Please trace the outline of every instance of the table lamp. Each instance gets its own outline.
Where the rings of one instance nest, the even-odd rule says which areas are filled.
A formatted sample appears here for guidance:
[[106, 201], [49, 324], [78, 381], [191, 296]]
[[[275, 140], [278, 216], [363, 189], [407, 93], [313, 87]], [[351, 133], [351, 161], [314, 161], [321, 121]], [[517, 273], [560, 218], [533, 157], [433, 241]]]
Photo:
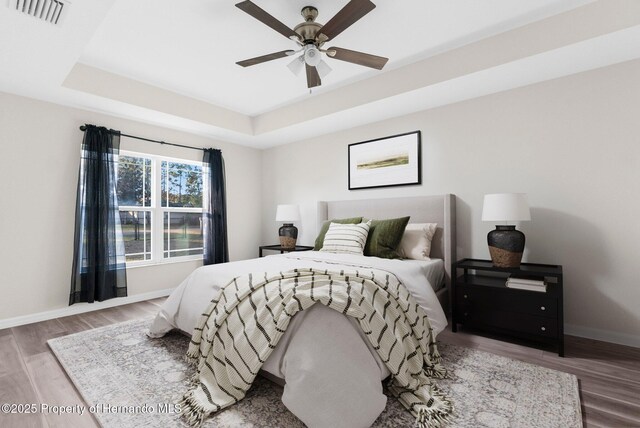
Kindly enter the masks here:
[[300, 220], [300, 211], [298, 205], [285, 204], [277, 205], [276, 221], [285, 223], [279, 229], [279, 236], [280, 244], [283, 249], [295, 249], [298, 233], [298, 229], [292, 224], [295, 222]]
[[491, 258], [494, 266], [505, 268], [516, 268], [520, 266], [525, 245], [525, 234], [515, 229], [515, 225], [507, 224], [519, 221], [527, 221], [531, 220], [526, 194], [518, 193], [502, 193], [500, 194], [488, 194], [484, 196], [482, 221], [504, 222], [504, 225], [496, 225], [496, 229], [489, 232], [487, 238]]

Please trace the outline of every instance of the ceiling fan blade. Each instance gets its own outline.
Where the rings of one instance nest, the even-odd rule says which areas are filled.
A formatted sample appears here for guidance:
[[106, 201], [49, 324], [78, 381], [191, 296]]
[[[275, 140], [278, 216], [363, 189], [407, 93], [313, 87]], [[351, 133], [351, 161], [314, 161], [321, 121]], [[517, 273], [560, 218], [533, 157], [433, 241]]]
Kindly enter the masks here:
[[291, 29], [271, 15], [249, 0], [247, 0], [234, 5], [263, 23], [288, 38], [292, 38], [299, 39], [299, 35]]
[[318, 41], [321, 43], [334, 38], [346, 29], [364, 16], [376, 7], [370, 0], [352, 0], [345, 6], [321, 28], [317, 36]]
[[306, 68], [306, 71], [308, 88], [311, 88], [316, 87], [321, 85], [321, 81], [320, 77], [316, 68], [307, 64], [305, 64]]
[[235, 63], [244, 67], [252, 66], [258, 64], [280, 58], [288, 56], [295, 52], [292, 50], [286, 50], [261, 56], [241, 61]]
[[332, 47], [327, 50], [327, 55], [332, 58], [356, 64], [381, 70], [388, 61], [388, 58], [382, 57], [338, 47]]

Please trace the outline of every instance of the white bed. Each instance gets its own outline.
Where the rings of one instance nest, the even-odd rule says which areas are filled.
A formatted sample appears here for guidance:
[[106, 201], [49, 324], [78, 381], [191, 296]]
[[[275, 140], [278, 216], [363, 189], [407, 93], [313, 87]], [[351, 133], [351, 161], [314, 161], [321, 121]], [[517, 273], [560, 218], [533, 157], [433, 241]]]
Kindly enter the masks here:
[[[365, 201], [318, 202], [318, 215], [320, 224], [325, 218], [342, 218], [362, 215], [371, 218], [387, 218], [411, 215], [411, 222], [438, 222], [439, 228], [433, 241], [432, 261], [393, 260], [370, 257], [320, 252], [299, 252], [202, 267], [193, 272], [169, 297], [155, 319], [149, 333], [158, 338], [175, 327], [190, 335], [200, 316], [210, 301], [218, 295], [220, 289], [235, 277], [252, 272], [276, 272], [305, 267], [333, 270], [340, 267], [369, 267], [389, 271], [398, 277], [428, 314], [434, 332], [438, 333], [446, 327], [447, 321], [440, 302], [447, 302], [450, 279], [447, 268], [453, 260], [453, 239], [451, 219], [455, 217], [455, 198], [452, 194], [434, 197], [405, 198]], [[309, 427], [355, 427], [371, 425], [386, 405], [386, 397], [382, 392], [381, 380], [390, 375], [388, 370], [354, 320], [321, 305], [317, 305], [295, 316], [286, 332], [262, 368], [271, 378], [282, 379], [285, 387], [282, 399], [285, 405]], [[435, 294], [442, 282], [446, 285]]]

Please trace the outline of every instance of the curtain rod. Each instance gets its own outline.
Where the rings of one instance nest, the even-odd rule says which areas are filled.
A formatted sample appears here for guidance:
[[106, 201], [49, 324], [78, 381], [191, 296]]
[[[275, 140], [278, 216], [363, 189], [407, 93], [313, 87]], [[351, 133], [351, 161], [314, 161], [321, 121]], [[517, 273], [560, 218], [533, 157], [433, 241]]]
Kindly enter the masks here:
[[[163, 145], [167, 145], [184, 148], [196, 150], [200, 150], [202, 151], [206, 149], [190, 146], [156, 140], [135, 136], [122, 133], [119, 133], [120, 136], [136, 139]], [[82, 131], [86, 131], [86, 126], [83, 125], [78, 128]], [[109, 130], [110, 134], [113, 130]]]

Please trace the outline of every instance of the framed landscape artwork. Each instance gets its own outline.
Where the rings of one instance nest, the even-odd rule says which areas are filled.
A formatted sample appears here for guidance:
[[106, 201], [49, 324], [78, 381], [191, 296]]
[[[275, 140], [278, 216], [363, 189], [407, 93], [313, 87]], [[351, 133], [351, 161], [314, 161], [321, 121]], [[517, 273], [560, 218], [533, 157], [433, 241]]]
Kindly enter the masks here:
[[352, 144], [348, 145], [348, 182], [349, 190], [421, 184], [421, 131], [416, 131]]

